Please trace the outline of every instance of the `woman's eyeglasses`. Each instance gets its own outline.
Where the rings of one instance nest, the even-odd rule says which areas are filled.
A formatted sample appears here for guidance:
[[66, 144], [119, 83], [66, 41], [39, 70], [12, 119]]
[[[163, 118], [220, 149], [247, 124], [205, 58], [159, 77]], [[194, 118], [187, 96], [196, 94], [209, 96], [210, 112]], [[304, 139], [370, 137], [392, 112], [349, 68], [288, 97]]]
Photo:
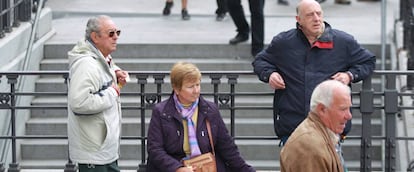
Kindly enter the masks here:
[[117, 30], [113, 31], [110, 31], [108, 35], [109, 37], [113, 37], [115, 34], [115, 32], [117, 36], [120, 36], [121, 30]]

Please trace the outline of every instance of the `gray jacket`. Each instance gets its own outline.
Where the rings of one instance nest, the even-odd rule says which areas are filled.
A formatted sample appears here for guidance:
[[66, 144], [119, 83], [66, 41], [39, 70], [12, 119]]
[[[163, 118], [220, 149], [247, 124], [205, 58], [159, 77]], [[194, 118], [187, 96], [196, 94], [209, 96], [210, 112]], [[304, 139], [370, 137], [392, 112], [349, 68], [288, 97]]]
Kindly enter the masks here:
[[107, 63], [101, 52], [96, 49], [89, 41], [81, 40], [72, 50], [68, 52], [69, 64], [68, 104], [68, 129], [69, 151], [71, 160], [78, 163], [91, 164], [107, 164], [119, 159], [119, 153], [121, 126], [121, 113], [120, 98], [115, 89], [110, 86], [117, 82], [115, 70], [119, 69], [116, 65]]

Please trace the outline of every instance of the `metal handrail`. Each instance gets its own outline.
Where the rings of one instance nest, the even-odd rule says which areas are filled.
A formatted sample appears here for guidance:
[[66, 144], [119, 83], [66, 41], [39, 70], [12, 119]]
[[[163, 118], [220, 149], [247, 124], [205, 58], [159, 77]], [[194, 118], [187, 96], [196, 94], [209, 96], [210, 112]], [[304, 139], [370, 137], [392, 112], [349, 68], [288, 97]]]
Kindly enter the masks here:
[[[13, 16], [13, 25], [14, 27], [18, 27], [20, 25], [19, 20], [24, 21], [28, 21], [31, 17], [31, 13], [30, 9], [29, 12], [26, 11], [22, 13], [19, 13], [19, 9], [20, 10], [25, 8], [22, 8], [23, 5], [27, 5], [28, 1], [26, 0], [20, 0], [18, 1], [13, 1], [15, 3], [11, 4], [10, 3], [11, 1], [3, 1], [6, 3], [1, 2], [0, 7], [4, 8], [5, 9], [0, 9], [0, 21], [0, 38], [5, 37], [4, 32], [11, 32], [12, 30], [11, 26], [9, 25], [12, 18]], [[0, 160], [4, 160], [5, 159], [7, 155], [8, 154], [4, 153], [9, 151], [7, 150], [9, 147], [8, 145], [7, 139], [1, 148], [1, 155]], [[4, 131], [8, 133], [12, 132], [11, 129], [10, 123], [7, 124], [9, 125], [3, 126], [6, 131]], [[10, 15], [13, 11], [15, 15]], [[5, 18], [4, 15], [9, 15]], [[3, 26], [4, 23], [6, 23], [6, 26]], [[34, 43], [29, 43], [29, 45], [33, 44]], [[3, 7], [3, 5], [7, 6]], [[3, 24], [3, 20], [5, 20], [4, 22]]]
[[[34, 21], [32, 27], [32, 28], [28, 45], [26, 52], [25, 58], [24, 59], [22, 71], [26, 71], [28, 67], [28, 66], [32, 51], [34, 42], [35, 42], [35, 36], [37, 31], [39, 20], [43, 5], [44, 1], [45, 0], [39, 0], [39, 4], [38, 4], [36, 12]], [[23, 85], [25, 84], [21, 84], [19, 85]]]

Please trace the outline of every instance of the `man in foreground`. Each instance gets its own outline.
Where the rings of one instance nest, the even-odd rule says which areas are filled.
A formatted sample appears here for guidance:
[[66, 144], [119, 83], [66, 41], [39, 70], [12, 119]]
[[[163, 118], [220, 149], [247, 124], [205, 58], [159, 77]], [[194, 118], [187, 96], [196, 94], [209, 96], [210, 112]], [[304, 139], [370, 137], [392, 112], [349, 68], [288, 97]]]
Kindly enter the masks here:
[[339, 136], [343, 131], [348, 120], [352, 118], [350, 111], [351, 104], [350, 88], [339, 81], [333, 80], [327, 80], [318, 85], [313, 92], [311, 98], [310, 107], [311, 109], [307, 117], [294, 131], [282, 149], [280, 155], [281, 172], [315, 171], [334, 172], [342, 172], [345, 170], [342, 156], [339, 147]]

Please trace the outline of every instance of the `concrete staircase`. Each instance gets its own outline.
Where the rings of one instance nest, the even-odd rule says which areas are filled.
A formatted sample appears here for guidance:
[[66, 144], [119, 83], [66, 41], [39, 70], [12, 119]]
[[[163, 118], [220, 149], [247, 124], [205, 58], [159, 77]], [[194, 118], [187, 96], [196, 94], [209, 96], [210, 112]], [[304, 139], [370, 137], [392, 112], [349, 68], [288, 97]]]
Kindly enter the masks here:
[[[57, 33], [44, 46], [44, 57], [40, 64], [40, 70], [67, 70], [67, 51], [71, 49], [76, 41], [82, 37], [88, 16], [98, 14], [104, 14], [111, 15], [122, 31], [117, 51], [113, 55], [115, 62], [124, 69], [130, 71], [169, 71], [172, 65], [179, 60], [190, 61], [198, 65], [202, 71], [252, 71], [250, 52], [250, 44], [245, 43], [235, 46], [228, 45], [228, 39], [235, 35], [234, 26], [231, 19], [227, 18], [222, 22], [215, 22], [213, 14], [215, 7], [214, 2], [196, 1], [190, 3], [192, 18], [189, 22], [180, 21], [178, 16], [173, 15], [168, 18], [161, 17], [159, 13], [164, 2], [140, 0], [121, 0], [116, 2], [101, 0], [75, 1], [55, 0], [48, 2], [54, 12], [53, 27]], [[334, 27], [348, 32], [355, 36], [363, 46], [378, 55], [378, 70], [380, 67], [380, 26], [379, 22], [380, 10], [380, 4], [355, 2], [350, 6], [336, 6], [331, 2], [325, 2], [323, 6], [326, 18]], [[59, 139], [40, 139], [20, 141], [20, 164], [23, 169], [63, 169], [68, 157], [67, 150], [67, 141]], [[279, 141], [275, 140], [235, 140], [245, 159], [258, 170], [279, 170]], [[30, 113], [31, 117], [26, 123], [26, 135], [67, 135], [66, 126], [67, 113], [66, 109], [32, 109]], [[236, 121], [235, 136], [274, 136], [272, 110], [268, 109], [258, 110], [236, 110]], [[282, 7], [268, 1], [265, 7], [265, 36], [265, 43], [269, 43], [274, 35], [290, 28], [294, 27], [295, 6]], [[122, 140], [120, 165], [122, 169], [136, 170], [141, 161], [141, 142], [137, 140]], [[141, 130], [140, 114], [138, 110], [123, 109], [123, 136], [140, 136]], [[360, 159], [360, 140], [346, 140], [344, 144], [344, 156], [349, 169], [359, 171]], [[50, 76], [38, 78], [35, 88], [37, 92], [66, 92], [66, 87], [61, 76]], [[272, 92], [266, 84], [260, 82], [254, 75], [240, 77], [236, 86], [237, 92]], [[236, 98], [236, 106], [272, 106], [272, 96], [255, 97], [241, 96]], [[35, 96], [31, 105], [66, 106], [66, 96]], [[372, 168], [376, 171], [382, 171], [382, 143], [374, 140], [372, 147], [373, 154], [372, 161]], [[372, 120], [372, 132], [377, 136], [382, 135], [382, 124], [380, 112], [376, 111]], [[361, 134], [361, 115], [356, 109], [353, 113], [353, 128], [350, 135], [357, 136]], [[137, 96], [123, 95], [121, 104], [125, 107], [139, 106], [140, 100]], [[136, 79], [132, 76], [132, 82], [122, 89], [122, 93], [135, 92], [139, 90]], [[211, 93], [212, 89], [209, 78], [203, 76], [202, 83], [202, 92]], [[221, 110], [225, 122], [229, 124], [229, 110]], [[167, 78], [162, 90], [168, 94], [171, 90]], [[219, 90], [227, 90], [226, 82], [224, 78]], [[152, 111], [146, 110], [146, 126]], [[154, 87], [148, 86], [145, 92], [156, 92]], [[354, 84], [352, 90], [360, 91], [360, 84]], [[379, 90], [379, 80], [374, 80], [375, 90]], [[245, 10], [248, 14], [248, 5], [244, 4]], [[359, 104], [359, 100], [353, 99], [354, 103]], [[387, 47], [387, 57], [389, 57], [389, 52]], [[102, 5], [96, 7], [97, 2]]]
[[[137, 44], [121, 44], [113, 55], [118, 65], [129, 71], [168, 71], [176, 61], [184, 60], [196, 63], [202, 71], [252, 71], [251, 62], [253, 58], [234, 57], [231, 53], [240, 50], [249, 50], [250, 45], [231, 46], [226, 44], [198, 45], [174, 44], [176, 45], [160, 44], [147, 45]], [[23, 168], [42, 169], [63, 169], [67, 159], [67, 140], [45, 140], [26, 140], [21, 143], [21, 159], [20, 164]], [[266, 140], [262, 141], [252, 140], [235, 140], [245, 159], [258, 170], [274, 170], [279, 168], [278, 158], [280, 149], [276, 140]], [[67, 115], [66, 109], [32, 109], [31, 117], [26, 124], [26, 135], [66, 135]], [[236, 110], [236, 125], [235, 136], [274, 136], [272, 110]], [[40, 64], [40, 70], [67, 70], [67, 60], [66, 53], [74, 44], [55, 44], [46, 43], [44, 50], [44, 58]], [[136, 169], [140, 163], [141, 149], [139, 140], [122, 140], [120, 165], [122, 169]], [[141, 127], [139, 111], [129, 109], [123, 111], [123, 136], [140, 136]], [[256, 76], [241, 76], [235, 89], [239, 92], [272, 92], [266, 84], [260, 82]], [[36, 92], [66, 92], [66, 87], [61, 77], [40, 77], [36, 83]], [[344, 145], [344, 155], [349, 167], [354, 170], [358, 170], [359, 164], [360, 140], [347, 140]], [[272, 106], [272, 96], [255, 97], [241, 96], [236, 98], [236, 106]], [[37, 96], [32, 100], [32, 105], [66, 106], [66, 96]], [[373, 142], [373, 169], [380, 169], [382, 146], [380, 142]], [[359, 111], [354, 111], [353, 127], [351, 135], [360, 135], [361, 121]], [[122, 97], [122, 106], [138, 106], [140, 102], [139, 97], [126, 95]], [[372, 132], [376, 135], [381, 135], [381, 122], [379, 114], [374, 114]], [[136, 92], [140, 89], [134, 76], [131, 82], [121, 92]], [[211, 93], [212, 89], [209, 78], [203, 76], [202, 83], [202, 92]], [[230, 124], [228, 110], [221, 110], [225, 123]], [[162, 90], [166, 93], [170, 93], [168, 77]], [[379, 45], [366, 45], [366, 47], [377, 53]], [[143, 51], [149, 49], [160, 50], [159, 57], [151, 51]], [[146, 110], [146, 126], [149, 120], [151, 112]], [[222, 82], [220, 89], [226, 90], [226, 82]], [[155, 92], [154, 87], [148, 87], [147, 92]], [[360, 86], [354, 85], [354, 90], [358, 91]], [[228, 54], [221, 54], [228, 51]]]

